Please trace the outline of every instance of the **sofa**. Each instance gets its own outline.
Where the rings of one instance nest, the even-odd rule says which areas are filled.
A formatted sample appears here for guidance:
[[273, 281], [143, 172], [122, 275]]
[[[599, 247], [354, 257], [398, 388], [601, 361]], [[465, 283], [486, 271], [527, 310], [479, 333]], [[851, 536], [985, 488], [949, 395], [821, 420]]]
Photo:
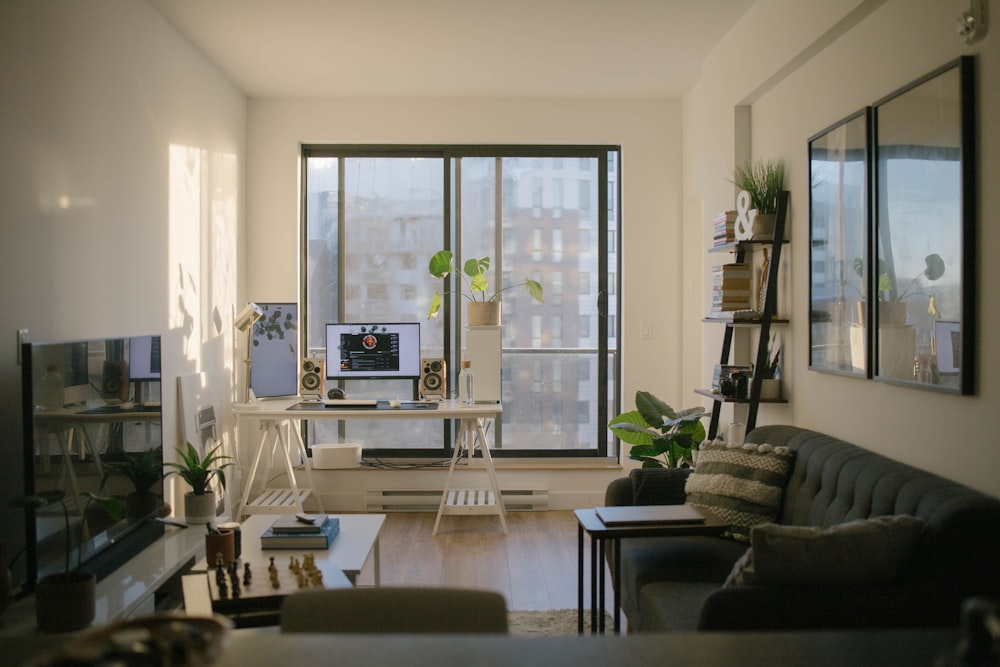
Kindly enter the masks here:
[[[1000, 501], [988, 495], [825, 434], [787, 425], [757, 427], [745, 439], [745, 448], [776, 448], [792, 455], [772, 518], [749, 528], [749, 536], [679, 536], [621, 540], [621, 602], [630, 632], [920, 627], [958, 626], [962, 601], [972, 596], [1000, 596]], [[688, 494], [703, 466], [700, 459], [694, 472], [675, 469], [638, 469], [608, 485], [606, 505], [695, 504]], [[855, 529], [885, 531], [887, 524], [905, 523], [909, 541], [886, 537], [890, 533], [854, 534]], [[767, 551], [777, 544], [793, 545], [791, 558], [779, 549]], [[831, 535], [840, 541], [837, 549], [826, 546]], [[766, 552], [771, 574], [763, 577]], [[757, 577], [746, 576], [758, 564]]]

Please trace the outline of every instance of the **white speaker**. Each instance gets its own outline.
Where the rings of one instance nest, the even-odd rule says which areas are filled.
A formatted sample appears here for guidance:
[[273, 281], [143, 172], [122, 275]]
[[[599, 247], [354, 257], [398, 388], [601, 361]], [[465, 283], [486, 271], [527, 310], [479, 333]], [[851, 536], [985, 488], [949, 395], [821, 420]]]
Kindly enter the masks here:
[[501, 399], [501, 337], [502, 331], [500, 326], [466, 326], [466, 354], [464, 358], [470, 361], [472, 370], [474, 374], [474, 397], [476, 403], [499, 403]]
[[425, 399], [440, 399], [442, 400], [447, 398], [446, 378], [446, 363], [444, 359], [438, 358], [425, 358], [421, 360], [421, 370], [420, 393], [421, 397]]
[[309, 358], [307, 357], [302, 359], [300, 364], [299, 387], [299, 394], [304, 398], [308, 398], [318, 400], [322, 400], [325, 371], [325, 360], [318, 358]]

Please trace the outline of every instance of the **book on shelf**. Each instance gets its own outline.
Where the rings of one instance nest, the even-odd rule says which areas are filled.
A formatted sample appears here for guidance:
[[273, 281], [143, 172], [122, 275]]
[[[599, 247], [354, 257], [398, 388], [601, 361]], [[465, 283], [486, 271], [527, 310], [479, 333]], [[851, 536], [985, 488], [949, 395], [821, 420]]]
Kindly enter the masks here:
[[325, 525], [332, 518], [325, 514], [306, 514], [307, 521], [302, 521], [298, 515], [282, 515], [276, 519], [271, 526], [271, 530], [276, 534], [318, 534]]
[[727, 211], [717, 214], [713, 222], [713, 244], [716, 246], [722, 246], [736, 241], [735, 230], [735, 223], [737, 215], [737, 211]]
[[759, 314], [754, 310], [747, 308], [748, 309], [728, 310], [714, 310], [709, 313], [708, 318], [715, 319], [722, 321], [733, 322], [740, 322], [753, 321], [759, 318]]
[[298, 549], [302, 550], [319, 549], [328, 549], [339, 533], [339, 519], [331, 517], [324, 523], [319, 532], [305, 533], [275, 533], [272, 525], [261, 536], [261, 549]]
[[725, 380], [730, 379], [734, 373], [750, 371], [750, 366], [725, 364], [715, 364], [711, 389], [714, 392], [719, 393], [721, 389], [721, 383]]

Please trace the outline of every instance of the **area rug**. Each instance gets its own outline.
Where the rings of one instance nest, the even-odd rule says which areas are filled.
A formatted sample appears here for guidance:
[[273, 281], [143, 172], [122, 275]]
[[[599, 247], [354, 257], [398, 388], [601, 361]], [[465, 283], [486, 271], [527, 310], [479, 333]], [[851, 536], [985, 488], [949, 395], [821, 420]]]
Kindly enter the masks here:
[[[509, 634], [517, 636], [569, 636], [578, 634], [578, 618], [576, 609], [563, 609], [559, 610], [533, 611], [508, 611]], [[605, 628], [608, 633], [613, 632], [613, 620], [610, 614], [605, 613]], [[585, 610], [585, 633], [590, 634], [590, 610]]]

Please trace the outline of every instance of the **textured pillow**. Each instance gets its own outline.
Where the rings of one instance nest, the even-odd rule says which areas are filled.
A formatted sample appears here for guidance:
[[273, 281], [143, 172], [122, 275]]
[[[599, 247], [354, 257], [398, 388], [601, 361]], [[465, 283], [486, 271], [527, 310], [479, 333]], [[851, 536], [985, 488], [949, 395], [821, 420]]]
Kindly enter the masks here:
[[739, 541], [748, 542], [750, 527], [772, 521], [776, 518], [795, 452], [786, 447], [777, 447], [767, 444], [728, 445], [720, 440], [702, 444], [698, 451], [697, 466], [686, 482], [687, 504], [704, 508], [730, 524], [729, 535]]
[[824, 529], [814, 527], [767, 524], [754, 527], [751, 533], [751, 547], [735, 565], [726, 581], [726, 585], [754, 584], [773, 585], [854, 585], [893, 580], [909, 560], [923, 532], [925, 521], [907, 514], [848, 522]]

